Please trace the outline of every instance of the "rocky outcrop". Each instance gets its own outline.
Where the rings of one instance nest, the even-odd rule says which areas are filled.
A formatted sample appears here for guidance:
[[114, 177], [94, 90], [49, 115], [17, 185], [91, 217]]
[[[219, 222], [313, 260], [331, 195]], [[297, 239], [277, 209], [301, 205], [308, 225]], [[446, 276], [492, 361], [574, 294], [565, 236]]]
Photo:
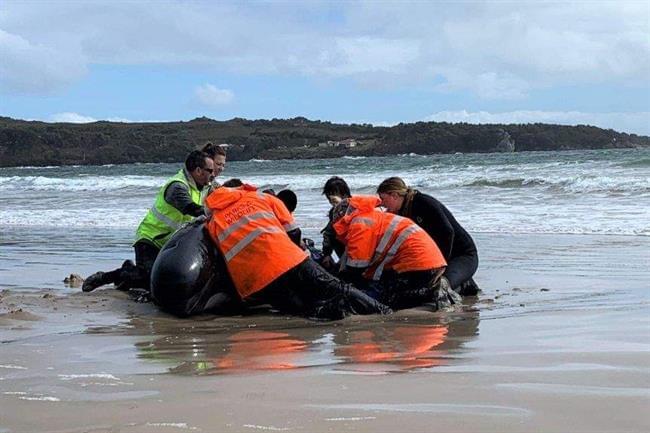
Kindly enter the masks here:
[[501, 129], [499, 132], [500, 135], [499, 140], [495, 148], [495, 152], [504, 152], [506, 153], [515, 151], [515, 142], [507, 131]]

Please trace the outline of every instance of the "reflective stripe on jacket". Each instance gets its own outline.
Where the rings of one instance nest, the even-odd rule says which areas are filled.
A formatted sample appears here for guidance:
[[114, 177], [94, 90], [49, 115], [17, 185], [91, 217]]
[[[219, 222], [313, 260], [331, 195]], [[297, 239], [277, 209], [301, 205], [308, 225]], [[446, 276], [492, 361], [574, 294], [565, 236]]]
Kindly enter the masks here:
[[220, 187], [207, 197], [205, 205], [211, 212], [211, 217], [207, 225], [209, 233], [223, 255], [230, 275], [239, 294], [243, 298], [261, 290], [283, 274], [299, 264], [307, 258], [307, 253], [294, 244], [286, 233], [297, 227], [292, 216], [281, 201], [275, 197], [264, 193], [249, 185], [236, 188]]
[[347, 214], [333, 225], [339, 239], [346, 245], [346, 252], [342, 260], [342, 267], [368, 268], [363, 275], [366, 279], [379, 280], [385, 270], [393, 270], [398, 273], [424, 270], [437, 269], [446, 266], [446, 262], [438, 247], [428, 234], [410, 219], [382, 211], [376, 208], [380, 201], [375, 196], [355, 196], [351, 198]]
[[190, 215], [186, 215], [165, 201], [165, 192], [168, 186], [174, 182], [181, 182], [188, 188], [192, 202], [201, 205], [201, 195], [199, 190], [193, 180], [189, 180], [185, 170], [181, 169], [178, 173], [166, 181], [158, 192], [154, 203], [138, 227], [136, 234], [136, 242], [143, 239], [147, 239], [159, 248], [162, 248], [176, 230], [183, 224], [192, 220], [194, 217]]

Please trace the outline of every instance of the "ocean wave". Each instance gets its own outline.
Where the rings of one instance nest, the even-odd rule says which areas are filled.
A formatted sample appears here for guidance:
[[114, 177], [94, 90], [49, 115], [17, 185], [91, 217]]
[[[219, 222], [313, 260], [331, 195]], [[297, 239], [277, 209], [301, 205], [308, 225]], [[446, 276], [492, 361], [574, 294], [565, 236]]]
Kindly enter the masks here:
[[[446, 187], [488, 187], [509, 189], [542, 187], [570, 193], [650, 193], [650, 179], [646, 177], [614, 177], [602, 176], [598, 177], [586, 176], [550, 177], [537, 177], [493, 178], [495, 177], [473, 179], [465, 181], [453, 182], [448, 182]], [[425, 184], [421, 186], [432, 186]]]
[[342, 159], [353, 160], [362, 160], [368, 158], [365, 156], [344, 156], [340, 158]]
[[99, 176], [79, 175], [79, 177], [69, 178], [38, 176], [18, 176], [0, 177], [0, 191], [102, 191], [121, 190], [128, 188], [159, 188], [165, 181], [166, 177], [129, 175], [117, 177], [113, 176]]
[[[543, 175], [512, 173], [505, 170], [476, 170], [469, 168], [465, 170], [444, 170], [434, 166], [425, 169], [411, 170], [403, 176], [408, 185], [423, 191], [451, 191], [463, 188], [479, 189], [490, 188], [505, 190], [533, 189], [537, 188], [545, 191], [575, 194], [588, 193], [623, 194], [650, 194], [650, 176], [619, 173], [598, 176], [591, 174], [564, 175], [556, 172], [550, 172]], [[157, 189], [166, 181], [166, 176], [127, 175], [121, 176], [100, 176], [85, 174], [79, 174], [75, 177], [23, 176], [12, 176], [0, 177], [0, 191], [20, 193], [20, 191], [97, 192], [122, 191], [128, 189], [144, 190]], [[230, 174], [224, 178], [238, 177], [248, 183], [262, 187], [280, 188], [289, 188], [297, 192], [304, 191], [320, 191], [330, 174], [323, 174], [261, 175], [247, 175], [243, 173]], [[383, 180], [400, 173], [389, 171], [373, 171], [375, 172], [337, 173], [347, 180], [353, 192], [372, 194]]]
[[[505, 204], [498, 201], [473, 204], [464, 201], [472, 199], [466, 197], [459, 201], [443, 200], [466, 229], [471, 233], [592, 234], [650, 236], [650, 210], [627, 203], [614, 204], [608, 210], [596, 213], [589, 204], [581, 203], [563, 211], [562, 203], [548, 204], [541, 206], [531, 206], [526, 203], [518, 205]], [[116, 229], [134, 231], [146, 213], [149, 200], [142, 199], [137, 203], [130, 202], [123, 208], [99, 206], [71, 208], [17, 209], [0, 209], [0, 228], [19, 227], [50, 227], [58, 230], [79, 228], [94, 229]], [[320, 230], [326, 225], [328, 205], [322, 197], [310, 196], [304, 198], [300, 197], [295, 217], [305, 236], [320, 240]]]
[[634, 160], [627, 161], [623, 161], [617, 164], [616, 165], [620, 167], [637, 168], [643, 168], [650, 167], [650, 157], [641, 157], [641, 158]]
[[[565, 234], [588, 235], [615, 235], [638, 236], [650, 236], [650, 227], [634, 227], [627, 225], [623, 225], [600, 227], [593, 227], [569, 225], [551, 226], [515, 226], [505, 225], [497, 226], [493, 225], [488, 226], [465, 224], [466, 229], [472, 233], [534, 234]], [[50, 221], [47, 225], [37, 221], [25, 219], [11, 220], [1, 222], [0, 228], [21, 227], [32, 227], [66, 229], [82, 228], [87, 229], [125, 229], [134, 231], [140, 220], [135, 221], [128, 221], [117, 219], [97, 221], [92, 221], [81, 219], [76, 220], [72, 219]], [[309, 223], [302, 228], [306, 236], [320, 242], [320, 231], [325, 225], [324, 219], [322, 224], [313, 225]]]
[[545, 179], [532, 179], [518, 178], [496, 179], [483, 178], [481, 179], [477, 179], [464, 184], [462, 183], [455, 186], [480, 187], [511, 188], [532, 187], [548, 184]]
[[12, 167], [12, 169], [17, 170], [28, 170], [39, 169], [37, 170], [46, 169], [55, 169], [65, 167], [63, 166], [53, 165], [49, 165], [47, 166], [24, 166]]

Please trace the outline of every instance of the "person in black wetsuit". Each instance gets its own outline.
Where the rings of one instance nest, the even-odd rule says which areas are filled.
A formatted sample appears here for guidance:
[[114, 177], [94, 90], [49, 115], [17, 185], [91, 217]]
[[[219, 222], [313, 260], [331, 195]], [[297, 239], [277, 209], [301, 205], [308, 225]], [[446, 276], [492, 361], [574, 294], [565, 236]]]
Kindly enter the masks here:
[[136, 240], [133, 246], [135, 251], [136, 264], [129, 260], [125, 261], [121, 267], [109, 272], [97, 272], [89, 276], [84, 282], [82, 288], [83, 292], [89, 292], [103, 285], [114, 283], [119, 290], [128, 290], [132, 288], [139, 288], [149, 290], [151, 269], [160, 250], [178, 228], [196, 217], [205, 215], [201, 200], [201, 190], [213, 180], [215, 171], [213, 159], [207, 154], [196, 149], [187, 156], [184, 166], [172, 177], [166, 181], [157, 194], [154, 204], [140, 224], [136, 232]]
[[392, 177], [384, 180], [377, 189], [383, 205], [390, 212], [410, 218], [426, 231], [437, 244], [444, 256], [448, 264], [443, 276], [454, 290], [464, 296], [475, 296], [479, 289], [472, 278], [478, 267], [478, 255], [476, 246], [471, 236], [457, 221], [449, 210], [439, 201], [433, 197], [408, 187], [400, 177]]
[[336, 234], [333, 227], [332, 214], [334, 207], [342, 201], [351, 197], [351, 193], [349, 187], [343, 178], [337, 176], [333, 176], [327, 180], [323, 188], [322, 194], [325, 195], [332, 206], [328, 213], [328, 223], [321, 231], [323, 236], [321, 265], [330, 272], [335, 272], [336, 264], [331, 256], [334, 251], [340, 259], [346, 247], [336, 238]]

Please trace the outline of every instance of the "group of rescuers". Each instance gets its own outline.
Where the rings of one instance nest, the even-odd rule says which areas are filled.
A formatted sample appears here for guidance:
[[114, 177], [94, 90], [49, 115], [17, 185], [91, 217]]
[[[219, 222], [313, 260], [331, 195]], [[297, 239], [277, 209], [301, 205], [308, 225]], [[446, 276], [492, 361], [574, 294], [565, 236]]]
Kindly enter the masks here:
[[[331, 205], [328, 224], [323, 230], [322, 252], [315, 251], [312, 243], [301, 240], [301, 232], [292, 215], [296, 205], [296, 195], [263, 191], [234, 178], [220, 185], [216, 181], [226, 164], [226, 153], [222, 146], [208, 143], [200, 149], [190, 152], [183, 167], [160, 188], [153, 205], [137, 228], [135, 244], [135, 264], [129, 259], [115, 271], [94, 273], [85, 280], [82, 288], [85, 293], [112, 282], [118, 290], [150, 289], [151, 273], [157, 255], [176, 230], [190, 221], [203, 221], [209, 236], [223, 258], [231, 281], [214, 290], [229, 291], [219, 304], [212, 303], [199, 313], [237, 314], [249, 306], [268, 304], [281, 312], [319, 319], [339, 319], [351, 314], [388, 314], [394, 310], [426, 305], [436, 309], [458, 304], [463, 296], [475, 296], [479, 290], [472, 278], [478, 267], [478, 257], [475, 242], [444, 205], [433, 197], [410, 188], [398, 177], [389, 177], [378, 186], [376, 195], [353, 195], [344, 179], [334, 176], [325, 183], [323, 193]], [[333, 257], [333, 252], [339, 257], [338, 264]]]

